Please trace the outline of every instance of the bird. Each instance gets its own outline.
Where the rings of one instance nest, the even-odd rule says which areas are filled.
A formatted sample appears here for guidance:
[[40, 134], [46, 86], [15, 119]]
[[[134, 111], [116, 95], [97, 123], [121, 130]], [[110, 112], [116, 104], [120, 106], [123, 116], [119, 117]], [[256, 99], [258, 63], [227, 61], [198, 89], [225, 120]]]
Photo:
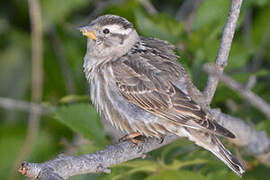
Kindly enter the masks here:
[[128, 138], [133, 139], [138, 136], [162, 138], [167, 135], [172, 134], [187, 138], [196, 144], [211, 152], [227, 165], [234, 172], [240, 177], [245, 171], [243, 165], [225, 147], [217, 137], [222, 136], [229, 138], [235, 138], [234, 134], [220, 125], [212, 118], [210, 113], [204, 108], [191, 96], [189, 88], [193, 85], [190, 77], [178, 60], [179, 58], [175, 53], [175, 46], [168, 42], [157, 38], [139, 36], [132, 23], [122, 17], [116, 15], [106, 14], [98, 17], [87, 25], [78, 28], [83, 35], [87, 37], [87, 49], [84, 57], [83, 68], [86, 78], [90, 85], [90, 95], [91, 101], [102, 118], [111, 123], [113, 127], [127, 134]]

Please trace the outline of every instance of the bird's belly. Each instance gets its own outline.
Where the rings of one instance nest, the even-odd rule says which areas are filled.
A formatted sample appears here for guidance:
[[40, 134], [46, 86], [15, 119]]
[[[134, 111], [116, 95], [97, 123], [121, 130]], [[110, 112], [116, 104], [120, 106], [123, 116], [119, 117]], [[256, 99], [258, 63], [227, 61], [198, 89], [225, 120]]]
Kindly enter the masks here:
[[134, 104], [130, 102], [121, 95], [117, 88], [115, 84], [111, 83], [106, 83], [99, 80], [95, 82], [91, 82], [91, 98], [93, 103], [103, 118], [111, 123], [115, 127], [126, 133], [140, 132], [142, 135], [149, 136], [153, 136], [160, 137], [165, 134], [169, 134], [169, 131], [166, 126], [167, 126], [166, 121], [146, 111]]

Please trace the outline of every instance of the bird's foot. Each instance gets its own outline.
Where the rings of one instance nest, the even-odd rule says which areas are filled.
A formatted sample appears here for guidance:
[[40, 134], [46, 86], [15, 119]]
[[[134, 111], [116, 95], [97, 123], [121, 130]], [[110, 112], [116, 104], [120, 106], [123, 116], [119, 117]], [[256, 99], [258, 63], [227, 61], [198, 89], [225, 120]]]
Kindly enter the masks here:
[[159, 144], [162, 144], [164, 141], [164, 136], [162, 136], [161, 135]]
[[141, 139], [142, 136], [141, 133], [137, 132], [133, 132], [135, 133], [128, 134], [123, 137], [119, 139], [119, 142], [129, 141], [133, 143], [139, 150], [138, 153], [142, 152], [142, 146], [139, 144], [144, 141], [142, 137]]
[[[138, 149], [137, 153], [141, 154], [141, 158], [144, 159], [147, 157], [147, 154], [143, 152], [143, 145], [141, 143], [145, 142], [145, 136], [144, 136], [138, 132], [134, 132], [136, 133], [131, 133], [126, 135], [119, 139], [119, 142], [130, 141], [135, 147], [136, 148]], [[163, 141], [163, 138], [161, 138], [162, 140], [160, 141]]]
[[134, 138], [140, 137], [138, 136], [140, 136], [142, 135], [138, 132], [133, 132], [135, 133], [131, 133], [126, 135], [119, 139], [119, 142], [130, 141], [135, 144], [138, 145], [140, 140]]

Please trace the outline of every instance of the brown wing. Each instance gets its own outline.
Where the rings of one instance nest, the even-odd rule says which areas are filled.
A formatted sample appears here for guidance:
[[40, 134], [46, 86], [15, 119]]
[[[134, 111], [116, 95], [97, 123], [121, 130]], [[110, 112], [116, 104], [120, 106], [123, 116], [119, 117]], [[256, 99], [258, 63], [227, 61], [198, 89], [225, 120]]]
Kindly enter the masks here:
[[233, 138], [235, 136], [226, 129], [219, 125], [214, 121], [209, 120], [204, 112], [197, 103], [196, 103], [186, 94], [186, 90], [182, 90], [176, 87], [174, 84], [182, 74], [184, 70], [178, 62], [173, 50], [173, 46], [164, 41], [150, 38], [152, 39], [143, 39], [143, 44], [136, 45], [131, 51], [132, 52], [115, 61], [112, 67], [116, 82], [120, 92], [126, 99], [149, 112], [179, 124], [179, 125], [186, 126], [191, 128], [208, 130], [218, 134]]

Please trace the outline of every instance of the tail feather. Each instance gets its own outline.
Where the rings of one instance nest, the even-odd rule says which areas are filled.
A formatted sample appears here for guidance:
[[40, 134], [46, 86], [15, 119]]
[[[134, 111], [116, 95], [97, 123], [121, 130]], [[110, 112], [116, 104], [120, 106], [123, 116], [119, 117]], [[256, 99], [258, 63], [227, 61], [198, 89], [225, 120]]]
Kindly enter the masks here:
[[231, 132], [217, 123], [218, 122], [213, 121], [213, 125], [214, 123], [215, 125], [216, 130], [214, 131], [216, 134], [231, 138], [235, 138], [235, 135]]
[[216, 136], [212, 135], [212, 139], [215, 143], [218, 148], [214, 150], [209, 150], [213, 153], [221, 160], [231, 169], [239, 176], [242, 177], [242, 175], [245, 171], [245, 169], [241, 163], [240, 163], [238, 159], [233, 156], [230, 151], [227, 150]]
[[207, 132], [200, 131], [188, 128], [184, 128], [185, 132], [181, 132], [175, 133], [183, 137], [183, 133], [192, 141], [196, 143], [198, 145], [210, 151], [222, 161], [233, 171], [239, 176], [242, 177], [242, 175], [245, 171], [245, 169], [241, 163], [229, 152], [215, 135], [211, 133]]

